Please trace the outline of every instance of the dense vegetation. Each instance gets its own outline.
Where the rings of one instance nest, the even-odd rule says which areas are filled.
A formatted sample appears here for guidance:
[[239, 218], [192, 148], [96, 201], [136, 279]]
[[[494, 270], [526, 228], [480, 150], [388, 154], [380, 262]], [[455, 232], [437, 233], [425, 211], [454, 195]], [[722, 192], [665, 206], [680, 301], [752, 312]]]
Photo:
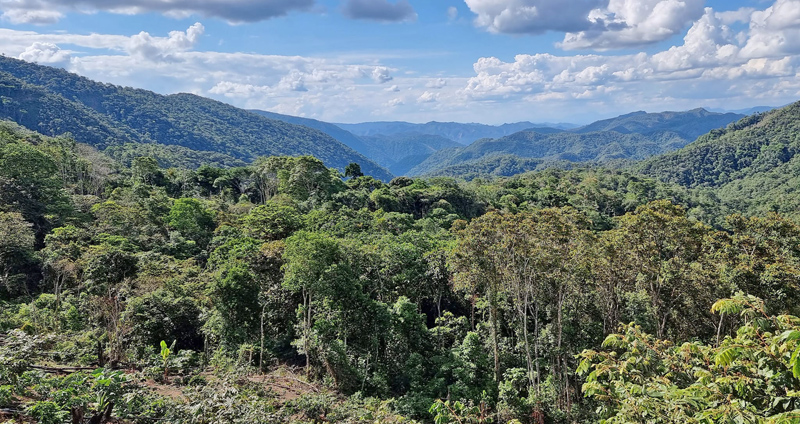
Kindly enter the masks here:
[[256, 158], [251, 165], [231, 167], [163, 168], [150, 152], [131, 146], [109, 151], [122, 162], [69, 137], [49, 138], [3, 122], [0, 135], [0, 418], [41, 423], [124, 422], [218, 423], [327, 422], [513, 423], [642, 422], [662, 423], [795, 422], [800, 413], [800, 326], [800, 226], [772, 212], [753, 217], [732, 214], [711, 189], [691, 189], [617, 170], [587, 169], [544, 171], [495, 180], [476, 178], [465, 184], [449, 178], [379, 180], [365, 175], [356, 162], [344, 167], [344, 174], [309, 156]]
[[[0, 116], [47, 135], [55, 136], [68, 133], [77, 139], [101, 149], [128, 143], [152, 143], [181, 147], [195, 151], [192, 156], [199, 159], [190, 161], [193, 167], [211, 163], [228, 163], [234, 160], [249, 162], [260, 156], [275, 155], [314, 155], [330, 166], [343, 170], [351, 161], [360, 163], [363, 169], [377, 178], [388, 181], [392, 176], [387, 171], [363, 156], [320, 131], [271, 119], [222, 103], [190, 94], [180, 94], [165, 96], [148, 91], [95, 82], [60, 69], [41, 66], [6, 57], [0, 57]], [[161, 149], [158, 158], [165, 160], [164, 165], [180, 160], [168, 155], [175, 150]]]
[[796, 218], [800, 209], [797, 193], [800, 171], [800, 158], [797, 154], [800, 149], [800, 102], [783, 108], [745, 118], [722, 129], [712, 131], [683, 149], [644, 162], [634, 169], [665, 181], [689, 187], [709, 187], [715, 190], [722, 202], [737, 210], [750, 214], [761, 214], [772, 211]]

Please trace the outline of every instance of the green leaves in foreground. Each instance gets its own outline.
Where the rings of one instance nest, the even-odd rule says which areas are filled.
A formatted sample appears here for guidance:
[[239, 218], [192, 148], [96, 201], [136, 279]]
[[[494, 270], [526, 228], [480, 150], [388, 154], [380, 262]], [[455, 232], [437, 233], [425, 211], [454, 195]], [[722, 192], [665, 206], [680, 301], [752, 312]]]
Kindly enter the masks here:
[[715, 347], [696, 342], [675, 346], [643, 332], [640, 327], [633, 325], [623, 326], [621, 333], [609, 336], [603, 344], [604, 351], [587, 350], [577, 356], [582, 359], [577, 372], [587, 377], [583, 389], [585, 395], [601, 403], [599, 411], [605, 423], [647, 422], [652, 423], [797, 423], [800, 419], [800, 318], [788, 315], [768, 316], [761, 300], [744, 294], [739, 295], [714, 303], [713, 311], [738, 316], [744, 320], [734, 336], [727, 337]]

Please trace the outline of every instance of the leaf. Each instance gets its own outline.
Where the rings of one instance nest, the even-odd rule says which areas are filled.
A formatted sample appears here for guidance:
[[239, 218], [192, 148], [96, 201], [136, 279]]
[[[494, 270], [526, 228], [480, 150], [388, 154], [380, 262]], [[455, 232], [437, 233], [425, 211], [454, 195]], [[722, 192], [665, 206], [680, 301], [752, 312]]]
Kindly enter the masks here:
[[800, 346], [798, 346], [792, 355], [790, 360], [790, 364], [792, 367], [793, 376], [798, 379], [800, 379]]
[[715, 359], [715, 363], [720, 366], [730, 366], [742, 353], [742, 349], [737, 347], [733, 347], [724, 350], [716, 355]]
[[578, 375], [584, 375], [589, 369], [591, 365], [591, 362], [588, 358], [581, 361], [576, 371]]
[[741, 303], [734, 299], [721, 299], [716, 302], [712, 305], [711, 312], [716, 313], [721, 313], [725, 314], [732, 315], [738, 314], [744, 309]]
[[800, 331], [794, 330], [788, 330], [786, 331], [780, 335], [779, 340], [783, 342], [789, 341], [796, 340], [800, 339]]

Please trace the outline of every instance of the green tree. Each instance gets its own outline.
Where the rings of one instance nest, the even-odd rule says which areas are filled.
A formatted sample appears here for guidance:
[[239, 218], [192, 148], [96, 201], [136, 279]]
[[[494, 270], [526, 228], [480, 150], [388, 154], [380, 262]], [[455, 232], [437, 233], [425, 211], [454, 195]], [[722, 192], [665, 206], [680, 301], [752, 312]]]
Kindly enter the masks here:
[[359, 164], [357, 163], [351, 163], [347, 165], [344, 172], [345, 176], [345, 177], [358, 178], [364, 176], [364, 175]]
[[196, 242], [198, 246], [202, 249], [208, 244], [215, 226], [213, 213], [204, 206], [198, 199], [191, 198], [176, 199], [169, 212], [168, 221], [168, 226], [178, 231], [184, 236]]
[[31, 224], [23, 219], [21, 213], [11, 212], [0, 212], [0, 282], [11, 295], [18, 294], [20, 289], [26, 290], [25, 283], [25, 276], [22, 272], [26, 266], [34, 261], [34, 249], [35, 239]]

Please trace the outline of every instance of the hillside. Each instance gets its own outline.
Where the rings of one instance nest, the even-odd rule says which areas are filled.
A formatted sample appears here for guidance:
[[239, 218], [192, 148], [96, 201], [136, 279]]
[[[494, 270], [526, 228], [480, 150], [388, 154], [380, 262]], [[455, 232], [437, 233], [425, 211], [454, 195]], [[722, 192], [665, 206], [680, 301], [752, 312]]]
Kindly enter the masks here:
[[360, 153], [366, 155], [367, 146], [362, 139], [350, 132], [345, 130], [334, 124], [329, 123], [313, 119], [286, 115], [260, 110], [250, 110], [250, 112], [275, 120], [281, 121], [292, 124], [300, 125], [320, 131], [330, 136], [343, 144]]
[[[409, 134], [423, 134], [439, 136], [455, 141], [462, 145], [466, 145], [483, 138], [500, 138], [524, 130], [534, 128], [541, 132], [559, 132], [565, 129], [575, 127], [570, 124], [538, 124], [527, 122], [510, 123], [496, 126], [472, 123], [438, 122], [433, 121], [423, 124], [416, 124], [405, 122], [373, 122], [354, 124], [336, 124], [342, 128], [359, 136], [371, 136]], [[549, 125], [557, 127], [552, 129]]]
[[366, 145], [365, 155], [391, 171], [394, 175], [406, 175], [413, 168], [424, 161], [434, 153], [443, 149], [456, 148], [461, 144], [444, 137], [433, 135], [410, 133], [404, 134], [372, 136], [361, 137]]
[[636, 167], [638, 171], [666, 182], [676, 183], [688, 187], [713, 187], [722, 201], [734, 205], [743, 212], [780, 211], [796, 217], [800, 204], [795, 193], [800, 182], [800, 158], [797, 154], [800, 150], [800, 101], [783, 108], [745, 118], [723, 129], [711, 131], [683, 149], [648, 160]]
[[610, 131], [581, 134], [569, 133], [546, 134], [530, 131], [524, 131], [504, 138], [480, 140], [464, 148], [444, 150], [437, 153], [410, 171], [410, 175], [422, 175], [434, 173], [439, 170], [456, 165], [465, 165], [489, 157], [500, 155], [512, 155], [522, 158], [534, 158], [546, 161], [592, 162], [603, 162], [622, 159], [640, 159], [679, 148], [687, 144], [687, 140], [674, 133], [664, 132], [649, 135], [635, 134], [623, 134]]
[[[530, 129], [497, 139], [481, 139], [464, 148], [445, 150], [436, 153], [410, 171], [409, 175], [439, 175], [444, 168], [449, 168], [444, 174], [451, 175], [457, 169], [468, 169], [467, 165], [494, 156], [516, 156], [517, 160], [525, 158], [540, 159], [543, 163], [536, 163], [534, 169], [548, 166], [545, 162], [554, 162], [560, 167], [557, 162], [585, 162], [606, 163], [613, 161], [639, 160], [680, 148], [691, 142], [699, 135], [739, 119], [741, 115], [713, 113], [700, 109], [686, 112], [635, 113], [608, 120], [600, 121], [574, 130], [554, 132], [548, 130]], [[493, 161], [485, 161], [480, 164], [481, 169], [493, 175], [506, 175], [504, 170], [493, 171], [486, 167]]]
[[41, 66], [2, 56], [0, 60], [0, 93], [3, 105], [0, 117], [13, 120], [29, 128], [47, 135], [56, 135], [68, 132], [82, 141], [100, 148], [127, 143], [154, 143], [179, 146], [197, 151], [218, 153], [234, 159], [250, 161], [260, 156], [295, 155], [313, 155], [324, 161], [327, 166], [343, 169], [350, 162], [358, 162], [365, 172], [382, 179], [391, 179], [390, 173], [362, 155], [318, 130], [266, 118], [226, 104], [190, 94], [160, 95], [149, 91], [98, 83], [60, 69]]
[[642, 111], [624, 115], [612, 119], [602, 120], [574, 130], [572, 132], [587, 133], [603, 131], [613, 131], [625, 134], [635, 133], [648, 134], [664, 131], [671, 131], [689, 140], [693, 140], [713, 129], [724, 127], [730, 123], [742, 119], [744, 115], [732, 113], [714, 113], [701, 108], [682, 112], [673, 112], [647, 113]]

